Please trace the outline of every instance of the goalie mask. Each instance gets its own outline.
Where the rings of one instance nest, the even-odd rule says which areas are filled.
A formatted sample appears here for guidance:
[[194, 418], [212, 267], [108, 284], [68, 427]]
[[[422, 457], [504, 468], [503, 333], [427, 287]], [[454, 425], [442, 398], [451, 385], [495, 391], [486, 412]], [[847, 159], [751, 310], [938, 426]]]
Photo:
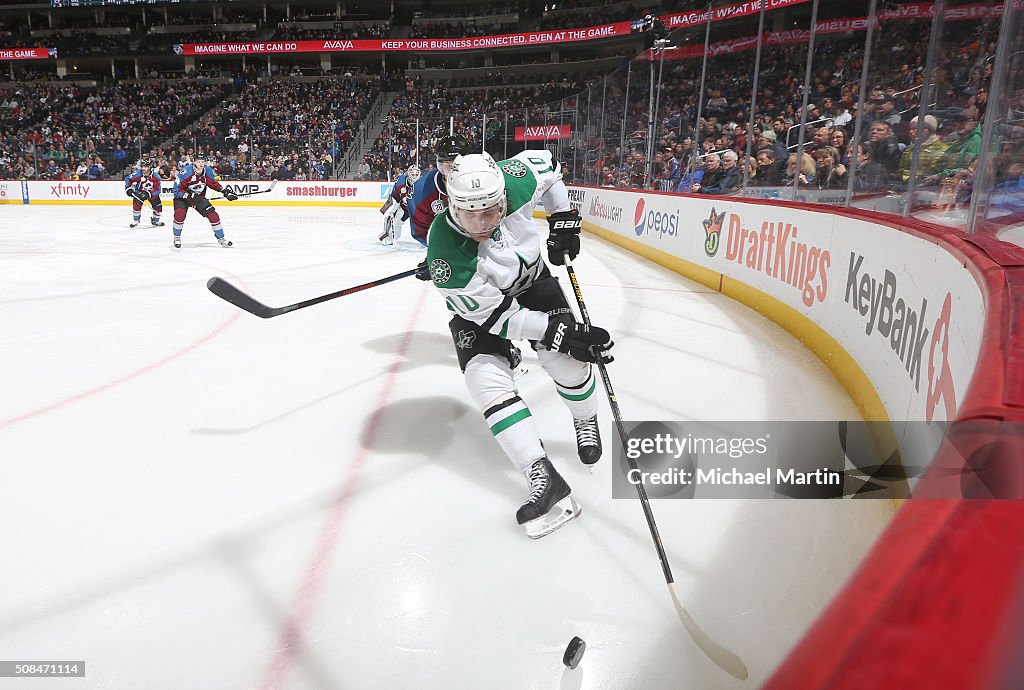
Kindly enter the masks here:
[[406, 171], [406, 178], [409, 184], [414, 184], [421, 176], [421, 171], [419, 167], [415, 165], [411, 165]]
[[448, 175], [446, 184], [449, 201], [448, 215], [457, 231], [479, 242], [490, 238], [505, 216], [507, 209], [504, 176], [491, 156], [487, 153], [458, 156], [453, 163], [452, 172]]

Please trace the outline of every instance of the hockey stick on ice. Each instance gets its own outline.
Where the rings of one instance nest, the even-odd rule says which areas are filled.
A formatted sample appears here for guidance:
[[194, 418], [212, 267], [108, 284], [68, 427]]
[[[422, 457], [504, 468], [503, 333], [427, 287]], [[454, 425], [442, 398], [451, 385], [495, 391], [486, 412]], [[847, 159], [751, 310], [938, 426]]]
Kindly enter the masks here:
[[[242, 193], [238, 193], [236, 197], [246, 197], [259, 194], [268, 193], [272, 191], [277, 184], [278, 180], [273, 180], [270, 185], [267, 189], [252, 192]], [[213, 197], [210, 200], [210, 201], [227, 199], [223, 196]]]
[[213, 277], [207, 283], [207, 287], [212, 293], [242, 309], [261, 318], [266, 319], [358, 292], [414, 275], [418, 269], [414, 268], [409, 270], [373, 281], [289, 305], [276, 308], [270, 307], [256, 300], [227, 281], [219, 277]]
[[[747, 679], [748, 671], [742, 660], [735, 654], [726, 649], [710, 638], [696, 623], [683, 605], [676, 590], [674, 579], [645, 489], [642, 483], [634, 483], [636, 488], [663, 572], [669, 590], [677, 613], [687, 631], [697, 645], [712, 662], [731, 675], [741, 680]], [[627, 439], [618, 403], [604, 362], [598, 359], [597, 366], [600, 372], [620, 439], [625, 452]], [[583, 322], [589, 326], [591, 322], [569, 254], [565, 254], [565, 265], [581, 314]], [[631, 470], [639, 471], [636, 461], [628, 454], [624, 453]]]

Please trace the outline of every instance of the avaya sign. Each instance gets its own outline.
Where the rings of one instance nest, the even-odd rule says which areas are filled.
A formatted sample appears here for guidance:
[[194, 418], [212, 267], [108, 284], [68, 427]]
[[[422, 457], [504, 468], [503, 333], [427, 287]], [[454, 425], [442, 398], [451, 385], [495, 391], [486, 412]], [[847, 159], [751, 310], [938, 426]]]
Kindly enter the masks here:
[[542, 125], [526, 127], [515, 127], [515, 140], [520, 141], [551, 140], [551, 139], [570, 138], [571, 124], [563, 124], [559, 125]]

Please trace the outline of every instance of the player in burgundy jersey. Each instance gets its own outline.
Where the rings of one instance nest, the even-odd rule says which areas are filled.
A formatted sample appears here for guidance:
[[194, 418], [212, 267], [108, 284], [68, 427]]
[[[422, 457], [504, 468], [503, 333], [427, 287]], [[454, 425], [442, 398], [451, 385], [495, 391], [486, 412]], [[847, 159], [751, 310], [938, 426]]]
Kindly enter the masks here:
[[126, 195], [132, 199], [133, 220], [128, 227], [135, 228], [140, 224], [143, 204], [148, 201], [152, 208], [151, 225], [155, 227], [165, 226], [161, 220], [162, 204], [160, 197], [161, 186], [159, 177], [155, 172], [151, 161], [144, 159], [139, 162], [138, 167], [131, 171], [124, 179]]
[[205, 196], [208, 187], [222, 193], [224, 198], [230, 201], [237, 200], [237, 195], [232, 190], [224, 188], [216, 178], [214, 171], [206, 165], [206, 155], [201, 153], [196, 153], [192, 162], [185, 164], [179, 172], [174, 187], [173, 243], [175, 248], [181, 248], [181, 236], [183, 225], [188, 209], [193, 209], [208, 220], [221, 247], [230, 247], [233, 243], [225, 237], [218, 212]]
[[447, 207], [447, 193], [444, 180], [451, 170], [451, 165], [456, 156], [470, 153], [468, 141], [463, 136], [447, 136], [440, 141], [435, 150], [437, 157], [437, 168], [424, 173], [414, 188], [413, 195], [410, 205], [412, 220], [411, 225], [413, 237], [426, 247], [428, 231], [435, 217], [444, 212]]

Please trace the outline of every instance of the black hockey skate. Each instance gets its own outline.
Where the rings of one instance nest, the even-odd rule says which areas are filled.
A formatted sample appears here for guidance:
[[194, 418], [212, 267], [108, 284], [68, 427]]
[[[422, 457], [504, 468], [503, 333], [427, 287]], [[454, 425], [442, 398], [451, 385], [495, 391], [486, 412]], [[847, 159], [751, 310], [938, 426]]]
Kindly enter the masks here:
[[533, 463], [529, 471], [530, 494], [526, 503], [518, 509], [516, 516], [517, 522], [524, 527], [530, 538], [537, 539], [549, 534], [580, 514], [582, 508], [570, 497], [571, 489], [554, 468], [550, 461], [545, 457]]
[[233, 243], [225, 237], [217, 238], [220, 246], [227, 248], [228, 247], [232, 247]]
[[156, 227], [161, 227], [165, 226], [165, 223], [158, 219], [151, 219], [151, 226]]
[[180, 236], [174, 236], [173, 239], [173, 244], [174, 248], [179, 249], [180, 249], [182, 245]]
[[574, 419], [574, 424], [579, 458], [586, 465], [592, 465], [598, 462], [602, 455], [602, 445], [596, 415], [588, 419]]
[[129, 228], [133, 229], [137, 227], [140, 223], [138, 221], [134, 221], [129, 224]]

